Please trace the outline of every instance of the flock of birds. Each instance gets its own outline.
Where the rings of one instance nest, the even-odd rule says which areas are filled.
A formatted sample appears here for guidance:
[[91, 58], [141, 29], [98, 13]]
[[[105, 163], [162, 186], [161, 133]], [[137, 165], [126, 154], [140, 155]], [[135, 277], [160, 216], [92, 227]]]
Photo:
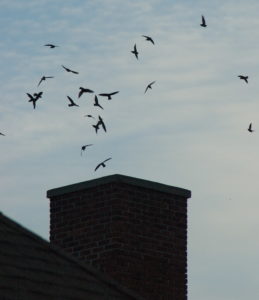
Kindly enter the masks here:
[[[119, 93], [119, 91], [112, 92], [108, 93], [101, 93], [97, 95], [94, 91], [88, 88], [84, 87], [79, 87], [78, 100], [82, 95], [87, 94], [94, 94], [94, 101], [93, 105], [98, 108], [104, 110], [103, 106], [99, 102], [98, 96], [103, 97], [108, 99], [106, 100], [112, 100], [112, 97]], [[30, 93], [26, 93], [29, 99], [28, 102], [32, 102], [33, 109], [36, 109], [36, 105], [38, 100], [42, 97], [43, 93], [41, 90], [40, 92]], [[98, 115], [97, 123], [92, 125], [93, 129], [94, 128], [96, 135], [101, 128], [105, 132], [107, 132], [106, 126], [104, 121], [102, 117]], [[94, 170], [95, 172], [101, 167], [105, 168], [107, 162], [113, 158], [109, 157], [97, 164]], [[68, 103], [68, 107], [79, 107], [75, 99], [73, 99], [67, 94]], [[38, 88], [43, 82], [54, 78], [54, 76], [47, 76], [43, 75], [40, 79], [37, 85]], [[60, 65], [66, 72], [77, 75], [79, 74], [79, 72], [67, 67], [68, 66]], [[87, 144], [81, 146], [81, 156], [88, 147], [93, 146], [93, 144]], [[145, 87], [144, 94], [150, 89], [152, 89], [152, 85], [156, 82], [154, 80]], [[142, 35], [145, 39], [147, 41], [155, 45], [154, 40], [150, 36]], [[53, 44], [45, 44], [44, 46], [50, 49], [54, 49], [60, 46]], [[135, 55], [136, 59], [138, 59], [138, 51], [135, 43], [134, 48], [131, 52]], [[96, 118], [92, 115], [89, 114], [84, 116], [90, 118], [94, 119]], [[4, 136], [1, 132], [0, 134]]]
[[[105, 97], [109, 100], [111, 100], [113, 96], [119, 93], [119, 91], [108, 93], [101, 93], [94, 96], [94, 106], [101, 108], [99, 109], [104, 109], [99, 102], [98, 96]], [[33, 109], [36, 109], [36, 103], [41, 97], [42, 99], [43, 91], [37, 92], [32, 94], [26, 93], [29, 98], [28, 102], [32, 102], [33, 106]], [[91, 126], [95, 129], [96, 135], [101, 127], [106, 133], [106, 127], [104, 122], [101, 116], [99, 114], [97, 123]], [[83, 87], [79, 87], [78, 99], [84, 94], [88, 94], [86, 93], [92, 94], [96, 92], [88, 88]], [[113, 158], [109, 157], [98, 164], [97, 165], [94, 170], [95, 171], [101, 167], [106, 167], [106, 162]], [[71, 107], [75, 106], [80, 107], [70, 96], [66, 96], [69, 102], [68, 106]], [[63, 65], [60, 66], [67, 72], [78, 75], [80, 73]], [[138, 61], [139, 52], [135, 43], [133, 49], [131, 52], [135, 57]], [[54, 78], [54, 76], [42, 76], [37, 86], [39, 87], [43, 81]], [[147, 41], [155, 45], [155, 43], [152, 37], [146, 35], [142, 35], [145, 39]], [[204, 16], [202, 14], [201, 18], [201, 22], [200, 26], [206, 28], [207, 24]], [[89, 147], [94, 144], [86, 144], [81, 147], [81, 157], [83, 152]], [[156, 82], [153, 81], [147, 85], [144, 91], [145, 94], [148, 90], [148, 89], [152, 89], [152, 85]], [[248, 76], [242, 75], [238, 75], [239, 78], [247, 83], [248, 83]], [[50, 48], [50, 49], [54, 49], [60, 46], [53, 44], [47, 44], [43, 45]], [[247, 130], [251, 133], [255, 130], [252, 129], [252, 123], [250, 123]], [[91, 115], [85, 115], [85, 117], [96, 119]], [[1, 131], [0, 135], [5, 136]]]

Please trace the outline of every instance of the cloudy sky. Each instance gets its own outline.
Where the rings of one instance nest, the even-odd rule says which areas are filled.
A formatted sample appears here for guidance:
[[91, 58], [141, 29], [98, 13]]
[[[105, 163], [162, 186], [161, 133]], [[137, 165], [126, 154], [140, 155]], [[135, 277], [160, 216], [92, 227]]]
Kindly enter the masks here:
[[[159, 182], [192, 190], [192, 197], [189, 201], [188, 260], [189, 300], [232, 300], [255, 299], [259, 297], [259, 242], [256, 234], [259, 226], [258, 180], [259, 170], [259, 2], [255, 0], [242, 1], [236, 0], [188, 1], [150, 0], [97, 0], [93, 1], [73, 0], [0, 0], [0, 76], [1, 80], [0, 129], [6, 136], [0, 136], [1, 192], [0, 209], [4, 214], [48, 240], [49, 220], [49, 206], [46, 191], [53, 188], [117, 173]], [[80, 85], [92, 89], [97, 93], [120, 91], [110, 102], [104, 97], [98, 97], [104, 111], [93, 106], [93, 95], [89, 94], [77, 99]], [[108, 133], [101, 131], [96, 135], [92, 126], [96, 121], [83, 117], [87, 114], [103, 117]], [[41, 91], [43, 95], [34, 110], [26, 94]], [[94, 172], [95, 165], [111, 156], [106, 168]], [[67, 95], [72, 97], [80, 107], [68, 107]], [[81, 145], [90, 143], [94, 145], [80, 156]], [[65, 72], [61, 64], [78, 71], [79, 75]], [[42, 75], [55, 77], [37, 86]], [[139, 52], [139, 61], [131, 52], [135, 43]], [[201, 28], [201, 15], [206, 17], [208, 28]], [[142, 35], [153, 36], [155, 46], [145, 40]], [[237, 75], [249, 75], [249, 84], [239, 79]], [[151, 90], [144, 94], [146, 84], [156, 81]], [[246, 130], [252, 121], [255, 132], [250, 133]], [[59, 45], [54, 49], [44, 47], [48, 43]]]

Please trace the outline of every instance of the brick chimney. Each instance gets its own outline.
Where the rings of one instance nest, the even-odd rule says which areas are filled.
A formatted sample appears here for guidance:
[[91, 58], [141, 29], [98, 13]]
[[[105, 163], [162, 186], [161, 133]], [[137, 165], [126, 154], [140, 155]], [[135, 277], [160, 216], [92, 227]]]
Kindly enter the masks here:
[[118, 281], [123, 285], [135, 291], [148, 300], [187, 300], [187, 200], [191, 195], [190, 191], [184, 189], [136, 178], [117, 174], [49, 190], [46, 195], [50, 200], [50, 242], [60, 247], [80, 260], [89, 263]]

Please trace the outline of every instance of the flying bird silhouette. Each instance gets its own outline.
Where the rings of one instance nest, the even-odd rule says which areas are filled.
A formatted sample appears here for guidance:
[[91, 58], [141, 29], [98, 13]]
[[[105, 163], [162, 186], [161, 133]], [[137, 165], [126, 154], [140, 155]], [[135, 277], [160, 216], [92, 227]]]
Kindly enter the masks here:
[[105, 161], [106, 162], [112, 159], [113, 158], [109, 158], [100, 163], [96, 166], [95, 171], [101, 166], [104, 167], [106, 167]]
[[104, 108], [99, 104], [98, 99], [98, 98], [95, 94], [95, 100], [94, 98], [95, 103], [94, 101], [94, 106], [97, 106], [101, 108], [102, 109]]
[[102, 118], [99, 116], [98, 115], [99, 120], [97, 124], [98, 126], [98, 124], [101, 125], [105, 132], [106, 132], [106, 127], [104, 123]]
[[79, 99], [81, 97], [83, 93], [93, 93], [95, 92], [91, 90], [86, 88], [81, 87], [79, 88], [80, 90], [78, 96]]
[[31, 94], [27, 93], [27, 94], [30, 99], [28, 102], [32, 102], [33, 103], [33, 107], [35, 110], [36, 106], [36, 101], [40, 98], [42, 97], [43, 92], [38, 92], [40, 93], [34, 93], [33, 96]]
[[95, 129], [96, 134], [97, 134], [99, 129], [99, 125], [100, 125], [98, 121], [96, 125], [92, 125]]
[[120, 92], [118, 91], [110, 93], [102, 93], [98, 95], [102, 96], [106, 97], [104, 96], [108, 97], [108, 100], [111, 100], [112, 99], [111, 95], [112, 96]]
[[44, 81], [48, 78], [55, 78], [52, 76], [42, 76], [38, 84], [38, 87], [40, 85], [42, 81]]
[[4, 136], [6, 135], [1, 132], [0, 133], [0, 134], [0, 135]]
[[252, 123], [250, 123], [249, 126], [248, 131], [252, 133], [254, 130], [252, 128]]
[[155, 44], [154, 41], [151, 37], [145, 35], [141, 35], [146, 38], [146, 41], [149, 41], [153, 44]]
[[79, 73], [68, 68], [62, 65], [62, 66], [67, 72], [71, 72], [75, 74], [79, 74]]
[[147, 86], [144, 93], [146, 93], [148, 89], [152, 89], [152, 85], [156, 82], [154, 81], [149, 84]]
[[138, 54], [139, 54], [137, 50], [136, 44], [134, 45], [134, 49], [135, 50], [131, 51], [135, 56], [138, 60]]
[[202, 14], [202, 24], [201, 22], [200, 26], [204, 27], [208, 27], [207, 26], [204, 16]]
[[70, 103], [67, 105], [70, 107], [74, 106], [78, 106], [79, 108], [79, 105], [78, 105], [73, 101], [71, 97], [67, 96], [68, 100], [69, 98]]
[[242, 80], [244, 80], [247, 84], [248, 82], [248, 76], [239, 75], [238, 77]]
[[89, 115], [84, 115], [84, 117], [92, 118], [95, 119], [93, 116], [88, 114]]
[[82, 155], [82, 151], [85, 151], [86, 148], [93, 145], [94, 144], [86, 144], [88, 145], [83, 145], [81, 148], [81, 157]]
[[46, 46], [52, 49], [56, 47], [60, 47], [59, 46], [52, 44], [46, 44], [43, 46]]

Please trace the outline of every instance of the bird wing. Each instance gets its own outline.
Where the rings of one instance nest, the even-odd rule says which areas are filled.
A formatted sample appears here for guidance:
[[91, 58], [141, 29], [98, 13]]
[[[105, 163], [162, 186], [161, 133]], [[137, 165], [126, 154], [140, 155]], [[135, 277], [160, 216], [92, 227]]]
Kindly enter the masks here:
[[150, 86], [154, 84], [156, 81], [154, 81], [150, 83]]
[[202, 24], [205, 25], [206, 23], [204, 16], [202, 14]]
[[252, 128], [252, 123], [250, 123], [249, 126], [249, 130], [253, 129]]
[[95, 171], [100, 167], [102, 163], [101, 163], [97, 165], [95, 169]]
[[62, 66], [67, 72], [71, 72], [69, 71], [71, 70], [62, 65]]
[[103, 128], [106, 133], [106, 127], [102, 119], [99, 117], [99, 121]]
[[103, 96], [107, 96], [108, 98], [109, 94], [107, 93], [102, 93], [98, 95]]
[[38, 85], [39, 87], [40, 83], [44, 80], [43, 78], [45, 77], [42, 77], [39, 82]]
[[110, 93], [110, 96], [114, 95], [120, 92], [118, 91]]
[[78, 96], [78, 98], [80, 98], [84, 91], [82, 90], [84, 89], [80, 89]]
[[153, 39], [150, 37], [150, 42], [154, 44], [155, 44]]
[[26, 93], [30, 99], [29, 102], [33, 101], [34, 99], [34, 98], [31, 94], [27, 93]]
[[105, 132], [107, 131], [106, 128], [105, 124], [104, 123], [103, 121], [102, 124], [101, 124]]
[[75, 104], [75, 103], [72, 99], [71, 97], [67, 96], [67, 97], [71, 103], [71, 104]]
[[94, 103], [97, 105], [95, 106], [98, 106], [103, 109], [103, 108], [98, 102]]
[[105, 160], [101, 163], [104, 163], [112, 159], [113, 158], [109, 158]]
[[80, 74], [78, 72], [71, 70], [69, 71], [75, 74]]

